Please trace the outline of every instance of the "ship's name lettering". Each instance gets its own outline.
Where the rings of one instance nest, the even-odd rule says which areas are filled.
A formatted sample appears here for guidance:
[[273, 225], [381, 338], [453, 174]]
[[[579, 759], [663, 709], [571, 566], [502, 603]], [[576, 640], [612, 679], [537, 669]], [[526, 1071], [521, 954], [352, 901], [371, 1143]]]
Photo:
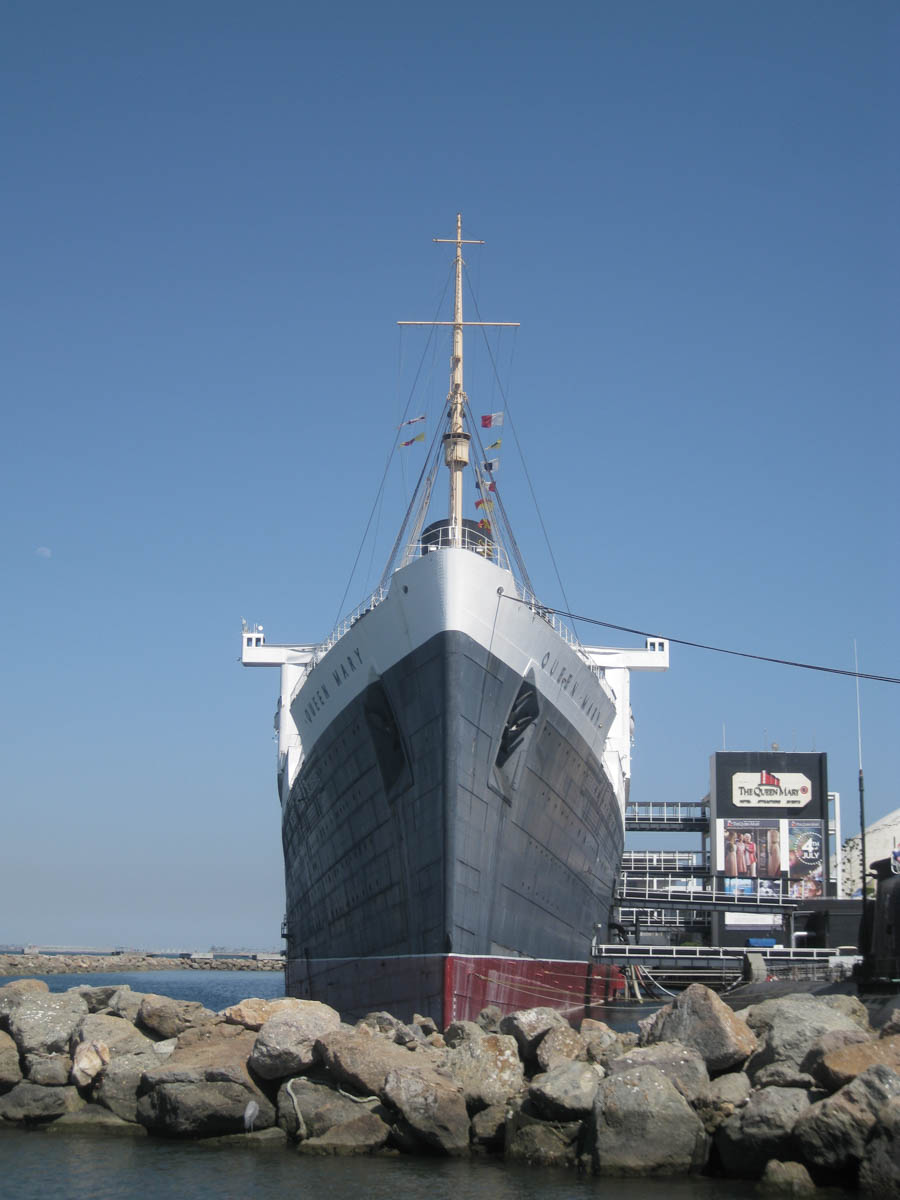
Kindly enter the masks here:
[[[361, 668], [362, 663], [361, 654], [357, 647], [330, 669], [335, 685], [339, 687], [354, 673]], [[327, 684], [323, 682], [311, 696], [304, 708], [304, 717], [307, 724], [311, 724], [315, 716], [324, 708], [327, 701], [331, 699]]]
[[[556, 681], [561, 689], [574, 698], [578, 689], [578, 685], [573, 672], [567, 671], [558, 658], [553, 658], [549, 651], [543, 655], [541, 662], [541, 668], [546, 671], [550, 678]], [[600, 708], [590, 700], [589, 694], [584, 694], [581, 699], [580, 706], [590, 722], [598, 728], [602, 722], [603, 714]]]

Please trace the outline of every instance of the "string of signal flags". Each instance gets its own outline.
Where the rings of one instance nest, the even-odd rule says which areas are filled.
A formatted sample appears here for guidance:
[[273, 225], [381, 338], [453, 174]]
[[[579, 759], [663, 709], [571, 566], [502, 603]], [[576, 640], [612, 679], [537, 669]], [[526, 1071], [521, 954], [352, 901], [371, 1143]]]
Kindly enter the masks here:
[[[493, 508], [493, 501], [482, 497], [475, 501], [475, 508], [482, 511], [482, 516], [478, 523], [479, 527], [487, 532], [492, 532], [489, 516]], [[504, 421], [504, 411], [480, 415], [480, 428], [495, 430], [503, 427]], [[484, 460], [481, 471], [490, 476], [496, 474], [500, 466], [499, 456]], [[425, 432], [421, 431], [408, 439], [401, 441], [398, 448], [406, 448], [425, 441]], [[427, 419], [424, 414], [403, 421], [398, 427], [398, 431], [423, 422]], [[502, 437], [498, 437], [485, 447], [486, 451], [499, 450], [502, 445]], [[496, 484], [491, 477], [485, 486], [489, 492], [496, 492]]]

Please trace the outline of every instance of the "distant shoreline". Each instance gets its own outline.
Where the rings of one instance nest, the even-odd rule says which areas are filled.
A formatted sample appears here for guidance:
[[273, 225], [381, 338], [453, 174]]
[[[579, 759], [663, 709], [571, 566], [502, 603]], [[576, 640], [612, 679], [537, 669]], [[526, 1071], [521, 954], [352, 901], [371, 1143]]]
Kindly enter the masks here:
[[283, 971], [283, 960], [277, 958], [260, 960], [247, 958], [202, 958], [161, 957], [132, 953], [113, 955], [56, 954], [50, 955], [28, 954], [0, 954], [0, 977], [21, 975], [26, 976], [60, 974], [149, 972], [174, 970]]

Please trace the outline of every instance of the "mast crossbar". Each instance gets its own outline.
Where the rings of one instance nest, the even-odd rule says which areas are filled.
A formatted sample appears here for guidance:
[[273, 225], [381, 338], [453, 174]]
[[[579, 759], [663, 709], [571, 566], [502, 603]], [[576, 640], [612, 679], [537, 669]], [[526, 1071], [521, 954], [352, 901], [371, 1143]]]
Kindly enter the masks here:
[[424, 326], [470, 326], [481, 327], [485, 326], [498, 327], [519, 327], [521, 322], [478, 322], [464, 321], [460, 322], [448, 321], [397, 321], [397, 325]]

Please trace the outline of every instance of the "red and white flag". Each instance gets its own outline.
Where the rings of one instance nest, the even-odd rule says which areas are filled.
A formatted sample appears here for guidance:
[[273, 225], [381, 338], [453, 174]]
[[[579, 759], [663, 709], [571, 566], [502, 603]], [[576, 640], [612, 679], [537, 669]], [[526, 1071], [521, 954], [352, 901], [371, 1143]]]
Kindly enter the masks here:
[[481, 416], [481, 428], [494, 428], [502, 426], [504, 422], [504, 412], [499, 412]]

